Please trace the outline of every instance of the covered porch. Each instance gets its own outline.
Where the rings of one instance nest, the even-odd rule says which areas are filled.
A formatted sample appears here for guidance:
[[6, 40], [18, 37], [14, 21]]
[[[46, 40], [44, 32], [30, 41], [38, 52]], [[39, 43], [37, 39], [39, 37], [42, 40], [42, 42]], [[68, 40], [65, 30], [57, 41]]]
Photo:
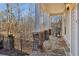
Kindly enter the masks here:
[[[65, 54], [64, 55], [70, 55], [70, 36], [71, 36], [70, 32], [71, 34], [70, 29], [71, 24], [70, 26], [70, 12], [71, 11], [69, 5], [67, 4], [62, 3], [64, 4], [57, 3], [56, 5], [56, 3], [54, 4], [50, 3], [52, 4], [35, 4], [35, 8], [36, 6], [35, 11], [36, 9], [35, 16], [35, 29], [33, 34], [34, 36], [35, 34], [34, 39], [38, 37], [39, 44], [38, 42], [39, 45], [40, 43], [41, 49], [41, 50], [45, 51], [45, 49], [47, 53], [50, 49], [52, 51], [56, 50], [60, 50], [58, 51], [57, 52], [61, 51], [59, 55], [63, 55], [62, 50], [63, 51], [64, 51]], [[67, 24], [68, 21], [69, 23]], [[68, 25], [69, 25], [68, 27], [67, 25]], [[67, 32], [66, 30], [67, 28]], [[57, 32], [58, 31], [60, 32]], [[67, 36], [69, 37], [66, 37]]]
[[[36, 3], [35, 6], [35, 17], [36, 18], [32, 19], [31, 12], [31, 8], [29, 8], [28, 16], [26, 19], [25, 17], [21, 19], [20, 18], [20, 13], [19, 15], [20, 10], [18, 7], [17, 11], [18, 9], [18, 21], [13, 19], [14, 20], [10, 20], [9, 16], [11, 17], [11, 15], [10, 15], [8, 16], [8, 20], [7, 20], [0, 25], [2, 25], [0, 33], [2, 35], [6, 37], [7, 37], [9, 37], [5, 35], [11, 34], [15, 37], [14, 38], [15, 43], [13, 48], [17, 49], [21, 51], [21, 53], [24, 52], [28, 52], [29, 55], [34, 56], [32, 55], [39, 56], [43, 55], [56, 56], [63, 56], [78, 55], [78, 31], [79, 33], [78, 28], [78, 8], [79, 10], [78, 4], [70, 3]], [[4, 25], [4, 23], [7, 24], [7, 28], [6, 25]], [[0, 37], [2, 40], [2, 36]], [[19, 6], [19, 4], [16, 5]], [[6, 40], [8, 38], [4, 39]], [[9, 25], [10, 23], [10, 27]], [[33, 27], [34, 25], [34, 29]], [[9, 46], [8, 48], [10, 48]], [[5, 51], [4, 49], [3, 51]], [[5, 47], [6, 49], [6, 46]]]

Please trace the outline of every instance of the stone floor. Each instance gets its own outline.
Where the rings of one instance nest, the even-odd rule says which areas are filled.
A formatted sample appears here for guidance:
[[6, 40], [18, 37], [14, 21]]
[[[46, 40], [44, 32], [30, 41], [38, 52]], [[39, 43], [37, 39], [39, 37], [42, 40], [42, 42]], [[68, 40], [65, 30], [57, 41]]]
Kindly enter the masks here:
[[[36, 51], [32, 51], [32, 55], [31, 53], [30, 56], [69, 56], [70, 54], [70, 50], [65, 41], [61, 39], [59, 39], [55, 37], [50, 36], [49, 39], [51, 39], [47, 42], [45, 43], [49, 45], [48, 46], [52, 47], [51, 48], [45, 52]], [[46, 47], [47, 47], [47, 46], [46, 45]]]
[[50, 50], [47, 52], [34, 51], [33, 50], [32, 54], [29, 55], [32, 56], [65, 56], [66, 55], [64, 51], [65, 50], [59, 49], [55, 49], [57, 50], [50, 51]]

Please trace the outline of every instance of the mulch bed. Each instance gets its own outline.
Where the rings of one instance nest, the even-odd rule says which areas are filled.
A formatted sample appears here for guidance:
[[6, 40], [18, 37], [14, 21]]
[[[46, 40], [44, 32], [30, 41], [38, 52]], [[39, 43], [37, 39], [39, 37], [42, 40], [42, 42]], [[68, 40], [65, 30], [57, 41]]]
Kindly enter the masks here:
[[0, 49], [0, 54], [6, 55], [9, 56], [20, 56], [29, 55], [29, 54], [22, 52], [21, 54], [21, 51], [16, 49], [9, 49], [11, 50], [7, 49]]

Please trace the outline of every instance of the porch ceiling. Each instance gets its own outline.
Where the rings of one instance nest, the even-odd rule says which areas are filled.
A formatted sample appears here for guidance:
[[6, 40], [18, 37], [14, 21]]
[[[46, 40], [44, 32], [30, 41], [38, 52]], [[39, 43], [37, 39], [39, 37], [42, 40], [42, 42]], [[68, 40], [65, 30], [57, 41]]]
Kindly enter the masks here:
[[68, 3], [70, 4], [66, 3], [44, 3], [42, 4], [41, 5], [41, 11], [44, 12], [48, 12], [50, 16], [51, 15], [64, 15], [64, 13], [66, 8], [69, 7], [70, 10], [73, 10], [75, 8], [76, 4], [74, 3]]
[[52, 15], [58, 15], [56, 14], [60, 15], [64, 13], [65, 8], [65, 4], [63, 3], [44, 3], [46, 4], [41, 4], [41, 8], [43, 12], [47, 12]]

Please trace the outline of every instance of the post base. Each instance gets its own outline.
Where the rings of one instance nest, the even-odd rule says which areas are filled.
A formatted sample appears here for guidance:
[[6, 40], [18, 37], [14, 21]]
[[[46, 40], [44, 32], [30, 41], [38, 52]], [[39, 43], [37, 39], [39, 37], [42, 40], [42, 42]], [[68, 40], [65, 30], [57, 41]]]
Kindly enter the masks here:
[[53, 29], [49, 29], [49, 35], [51, 35], [51, 30]]
[[40, 32], [33, 32], [33, 48], [31, 49], [35, 50], [39, 50], [40, 42]]
[[49, 40], [49, 32], [50, 31], [46, 30], [44, 32], [44, 38], [45, 40]]

